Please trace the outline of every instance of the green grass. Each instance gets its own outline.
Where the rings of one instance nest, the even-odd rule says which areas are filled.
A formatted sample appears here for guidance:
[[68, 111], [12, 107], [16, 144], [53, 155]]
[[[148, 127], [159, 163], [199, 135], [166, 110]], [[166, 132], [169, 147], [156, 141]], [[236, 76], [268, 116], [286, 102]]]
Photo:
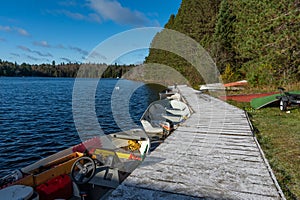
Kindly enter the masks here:
[[300, 199], [300, 107], [293, 107], [289, 109], [290, 113], [280, 111], [278, 107], [263, 108], [259, 110], [255, 110], [251, 108], [249, 103], [238, 103], [231, 101], [229, 103], [233, 104], [248, 111], [253, 125], [256, 130], [256, 136], [265, 154], [285, 195], [287, 199]]

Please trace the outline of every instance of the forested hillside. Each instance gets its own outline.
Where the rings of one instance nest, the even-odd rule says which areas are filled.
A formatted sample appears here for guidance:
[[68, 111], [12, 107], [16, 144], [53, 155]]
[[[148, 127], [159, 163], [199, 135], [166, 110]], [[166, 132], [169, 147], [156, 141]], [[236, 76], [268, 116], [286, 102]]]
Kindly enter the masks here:
[[[300, 0], [276, 0], [268, 1], [246, 0], [242, 1], [238, 0], [182, 0], [181, 5], [176, 15], [171, 15], [169, 20], [165, 27], [166, 28], [175, 30], [185, 34], [197, 41], [208, 51], [218, 67], [224, 82], [232, 81], [240, 79], [247, 79], [252, 85], [257, 86], [271, 84], [281, 85], [290, 82], [296, 82], [300, 80], [300, 54], [299, 50], [300, 46]], [[190, 80], [190, 82], [193, 86], [197, 86], [203, 81], [199, 75], [196, 78], [190, 64], [182, 58], [171, 53], [156, 49], [151, 49], [149, 55], [146, 59], [146, 63], [161, 63], [175, 68]], [[152, 44], [158, 39], [155, 37]]]
[[[165, 26], [165, 28], [174, 30], [185, 34], [200, 43], [204, 47], [209, 49], [213, 41], [212, 36], [214, 32], [216, 20], [219, 8], [220, 0], [210, 1], [212, 0], [203, 0], [199, 1], [193, 0], [183, 0], [177, 14], [176, 15], [171, 15], [169, 20]], [[187, 78], [193, 86], [195, 86], [203, 81], [202, 77], [194, 70], [191, 64], [181, 57], [172, 53], [157, 49], [150, 49], [149, 55], [146, 58], [146, 63], [160, 63], [174, 68]], [[152, 45], [159, 41], [160, 41], [160, 35], [164, 35], [159, 33], [152, 41]]]

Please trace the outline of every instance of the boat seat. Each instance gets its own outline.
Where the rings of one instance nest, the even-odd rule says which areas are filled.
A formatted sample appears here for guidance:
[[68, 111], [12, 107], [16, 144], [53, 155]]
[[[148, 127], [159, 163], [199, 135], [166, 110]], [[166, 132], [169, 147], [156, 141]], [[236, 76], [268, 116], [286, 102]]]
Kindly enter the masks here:
[[169, 121], [176, 124], [177, 123], [181, 123], [184, 119], [182, 116], [172, 115], [163, 115], [164, 118]]
[[144, 127], [145, 131], [145, 132], [150, 133], [161, 133], [163, 132], [163, 128], [161, 127], [153, 127], [150, 122], [149, 122], [146, 120], [141, 120], [142, 126]]
[[[29, 186], [21, 185], [13, 185], [8, 187], [7, 187], [1, 190], [0, 191], [0, 195], [1, 199], [10, 200], [22, 199], [27, 200], [31, 199], [35, 193], [34, 192], [33, 188]], [[35, 198], [38, 199], [38, 197]]]
[[176, 100], [171, 100], [170, 103], [173, 109], [183, 110], [187, 108], [188, 106], [184, 103], [180, 101]]
[[187, 104], [186, 104], [183, 102], [175, 100], [173, 100], [169, 103], [171, 103], [172, 109], [166, 109], [167, 112], [173, 115], [177, 116], [181, 116], [185, 118], [189, 117], [191, 113], [190, 112], [189, 108], [188, 108]]
[[187, 114], [187, 112], [183, 110], [171, 109], [166, 109], [167, 112], [173, 115], [179, 116], [183, 116]]

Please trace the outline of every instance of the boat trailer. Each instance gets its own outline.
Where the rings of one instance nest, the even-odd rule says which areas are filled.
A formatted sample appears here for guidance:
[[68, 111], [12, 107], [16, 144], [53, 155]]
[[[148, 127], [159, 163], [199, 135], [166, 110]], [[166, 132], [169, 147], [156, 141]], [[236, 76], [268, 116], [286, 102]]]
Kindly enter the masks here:
[[279, 87], [278, 90], [279, 90], [281, 95], [280, 96], [276, 96], [277, 100], [278, 98], [280, 102], [279, 105], [279, 107], [281, 111], [287, 111], [287, 107], [290, 106], [300, 106], [300, 94], [294, 94], [289, 92], [285, 92], [285, 89], [281, 87]]

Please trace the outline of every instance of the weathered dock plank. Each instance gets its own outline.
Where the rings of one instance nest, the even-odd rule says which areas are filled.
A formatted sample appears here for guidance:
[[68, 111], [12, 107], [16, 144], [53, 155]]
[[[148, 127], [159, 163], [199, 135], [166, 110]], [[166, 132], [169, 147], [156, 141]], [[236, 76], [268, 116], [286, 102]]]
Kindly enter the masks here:
[[190, 118], [167, 138], [164, 143], [157, 147], [133, 173], [115, 190], [111, 194], [107, 199], [210, 199], [284, 199], [282, 192], [268, 165], [256, 140], [252, 133], [251, 128], [246, 115], [243, 111], [222, 101], [209, 96], [210, 95], [200, 94], [187, 86], [178, 86], [182, 95], [194, 112]]

